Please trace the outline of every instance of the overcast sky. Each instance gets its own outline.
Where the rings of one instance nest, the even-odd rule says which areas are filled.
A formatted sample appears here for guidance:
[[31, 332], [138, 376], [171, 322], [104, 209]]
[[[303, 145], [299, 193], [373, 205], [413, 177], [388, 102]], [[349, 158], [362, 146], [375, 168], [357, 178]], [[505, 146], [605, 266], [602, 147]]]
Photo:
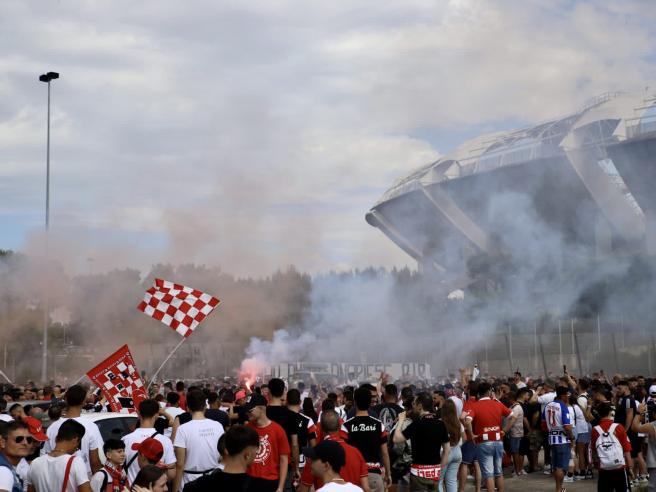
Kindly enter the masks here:
[[365, 223], [364, 214], [394, 180], [481, 132], [512, 128], [570, 112], [590, 97], [609, 90], [640, 90], [656, 81], [656, 9], [652, 1], [471, 1], [467, 0], [331, 1], [59, 1], [1, 0], [0, 5], [0, 248], [36, 250], [44, 219], [46, 86], [37, 77], [46, 70], [60, 71], [62, 77], [52, 84], [52, 229], [55, 252], [73, 272], [128, 265], [143, 268], [160, 261], [208, 263], [238, 274], [267, 274], [290, 263], [310, 272], [369, 265], [415, 265], [379, 231]]

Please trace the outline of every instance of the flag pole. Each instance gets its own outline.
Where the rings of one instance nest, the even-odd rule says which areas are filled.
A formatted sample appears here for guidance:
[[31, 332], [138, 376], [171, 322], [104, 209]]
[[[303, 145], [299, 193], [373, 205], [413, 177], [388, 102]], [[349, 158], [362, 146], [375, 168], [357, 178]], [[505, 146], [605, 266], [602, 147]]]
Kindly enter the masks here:
[[9, 384], [13, 384], [13, 383], [5, 373], [1, 370], [0, 371], [0, 375], [1, 375], [6, 379]]
[[183, 337], [182, 339], [169, 354], [157, 370], [150, 379], [150, 381], [146, 389], [147, 391], [155, 380], [157, 376], [169, 360], [182, 345], [187, 339], [189, 337]]

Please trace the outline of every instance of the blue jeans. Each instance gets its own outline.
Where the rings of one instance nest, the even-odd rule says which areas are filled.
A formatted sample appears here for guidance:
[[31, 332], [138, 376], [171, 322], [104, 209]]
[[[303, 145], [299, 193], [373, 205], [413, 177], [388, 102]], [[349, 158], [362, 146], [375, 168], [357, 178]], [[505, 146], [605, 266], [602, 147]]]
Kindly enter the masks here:
[[439, 488], [440, 492], [457, 492], [458, 488], [458, 480], [457, 482], [459, 468], [462, 458], [461, 446], [455, 446], [451, 448], [449, 459], [444, 469], [442, 469]]
[[503, 442], [499, 441], [489, 441], [478, 444], [477, 449], [477, 456], [483, 480], [493, 477], [497, 477], [502, 475], [503, 455], [504, 451], [503, 446]]

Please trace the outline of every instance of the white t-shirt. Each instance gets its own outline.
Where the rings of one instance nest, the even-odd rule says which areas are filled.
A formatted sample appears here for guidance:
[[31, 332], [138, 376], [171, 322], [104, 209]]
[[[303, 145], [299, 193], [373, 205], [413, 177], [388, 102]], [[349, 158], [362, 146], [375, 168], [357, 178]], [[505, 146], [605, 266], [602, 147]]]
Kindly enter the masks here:
[[451, 396], [450, 395], [449, 400], [453, 401], [453, 402], [456, 407], [456, 413], [459, 417], [461, 415], [463, 410], [464, 404], [462, 399], [456, 396]]
[[107, 478], [107, 485], [111, 484], [113, 481], [111, 475], [105, 470], [103, 471], [99, 471], [94, 474], [91, 479], [90, 484], [91, 488], [93, 492], [106, 492], [101, 489], [106, 476]]
[[12, 422], [14, 419], [10, 415], [6, 414], [0, 414], [0, 420], [6, 422]]
[[[587, 420], [586, 422], [584, 414], [579, 405], [575, 405], [569, 408], [572, 408], [574, 413], [575, 419], [572, 417], [571, 422], [575, 424], [575, 431], [577, 435], [587, 433], [589, 432]], [[572, 413], [570, 410], [570, 414]]]
[[362, 492], [363, 489], [349, 482], [345, 483], [330, 482], [332, 483], [327, 483], [322, 487], [317, 490], [317, 492]]
[[27, 483], [30, 467], [30, 465], [25, 458], [22, 458], [16, 467], [16, 471], [18, 475], [23, 481], [23, 491], [27, 492], [28, 482]]
[[[47, 455], [41, 456], [32, 462], [28, 478], [29, 483], [39, 492], [61, 492], [68, 460], [72, 457], [66, 453], [65, 455], [54, 457]], [[77, 492], [79, 486], [90, 481], [89, 480], [84, 461], [76, 455], [73, 460], [66, 489], [69, 492]]]
[[554, 392], [550, 392], [542, 395], [538, 396], [537, 400], [538, 402], [541, 406], [541, 412], [544, 411], [545, 406], [550, 403], [554, 401], [556, 397], [556, 393]]
[[[165, 412], [170, 415], [174, 421], [176, 417], [185, 412], [184, 410], [178, 407], [166, 407]], [[164, 430], [164, 435], [170, 439], [171, 439], [173, 427], [172, 429], [172, 426], [165, 429]]]
[[[152, 428], [138, 428], [131, 433], [126, 435], [122, 439], [125, 444], [125, 464], [129, 463], [138, 452], [132, 448], [132, 444], [141, 443], [146, 439], [152, 437], [162, 443], [164, 452], [161, 462], [168, 466], [175, 464], [176, 460], [172, 442], [168, 437], [158, 433]], [[130, 465], [127, 473], [129, 483], [133, 483], [139, 471], [138, 459], [134, 459]]]
[[513, 415], [516, 419], [512, 426], [510, 430], [510, 437], [517, 438], [523, 437], [524, 433], [523, 419], [524, 415], [523, 409], [520, 403], [516, 403], [511, 409]]
[[[73, 418], [85, 427], [85, 433], [82, 439], [80, 448], [76, 453], [83, 461], [86, 467], [88, 476], [91, 477], [91, 469], [89, 455], [91, 450], [102, 449], [104, 443], [98, 427], [94, 422], [82, 416]], [[60, 427], [68, 418], [60, 418], [49, 426], [46, 432], [48, 439], [44, 445], [41, 454], [44, 455], [52, 451], [56, 445], [56, 437]]]
[[14, 483], [14, 476], [12, 472], [8, 467], [2, 466], [0, 469], [0, 490], [5, 490], [9, 492], [12, 490]]
[[[218, 441], [221, 436], [224, 432], [223, 426], [214, 420], [206, 419], [192, 420], [178, 427], [173, 446], [186, 449], [184, 471], [206, 471], [216, 469], [218, 466], [219, 455], [217, 447]], [[181, 490], [187, 482], [188, 483], [200, 477], [202, 474], [194, 474], [184, 473], [181, 485]]]

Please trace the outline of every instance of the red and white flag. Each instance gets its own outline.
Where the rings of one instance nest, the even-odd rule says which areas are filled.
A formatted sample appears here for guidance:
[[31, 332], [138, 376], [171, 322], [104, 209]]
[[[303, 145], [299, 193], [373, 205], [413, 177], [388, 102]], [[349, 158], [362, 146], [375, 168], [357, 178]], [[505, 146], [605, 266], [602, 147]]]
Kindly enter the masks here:
[[99, 387], [113, 412], [128, 413], [134, 413], [141, 401], [147, 398], [145, 388], [128, 347], [126, 344], [87, 373], [88, 378]]
[[216, 307], [220, 301], [216, 298], [204, 292], [182, 285], [159, 279], [155, 279], [154, 285], [146, 291], [143, 301], [139, 304], [138, 309], [167, 325], [184, 337], [188, 337], [195, 329]]

